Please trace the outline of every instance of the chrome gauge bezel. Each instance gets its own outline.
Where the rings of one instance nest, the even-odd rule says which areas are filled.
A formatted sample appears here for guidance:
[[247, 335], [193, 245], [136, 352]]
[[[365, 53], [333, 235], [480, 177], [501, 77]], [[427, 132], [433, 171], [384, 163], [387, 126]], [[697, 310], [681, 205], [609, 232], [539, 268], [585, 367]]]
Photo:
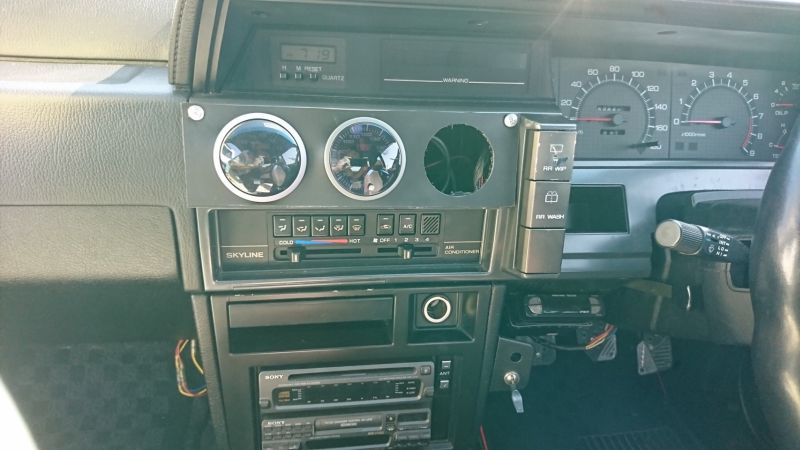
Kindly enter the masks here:
[[[287, 121], [271, 114], [261, 113], [250, 113], [238, 116], [227, 123], [218, 134], [213, 149], [212, 162], [217, 176], [226, 189], [238, 197], [252, 202], [269, 203], [280, 200], [288, 196], [297, 188], [304, 178], [308, 164], [306, 148], [300, 135]], [[235, 186], [227, 177], [220, 163], [220, 157], [223, 143], [231, 131], [241, 124], [251, 120], [263, 120], [271, 122], [281, 127], [294, 139], [300, 153], [300, 167], [296, 178], [283, 192], [270, 196], [258, 196], [245, 193]]]
[[[388, 123], [372, 117], [355, 117], [342, 123], [332, 131], [326, 143], [324, 150], [324, 165], [326, 173], [332, 185], [341, 193], [349, 198], [360, 201], [370, 201], [379, 199], [385, 197], [393, 191], [402, 181], [406, 168], [407, 164], [405, 147], [402, 140], [397, 132]], [[390, 134], [392, 138], [396, 141], [399, 147], [400, 166], [397, 177], [392, 185], [382, 192], [371, 196], [364, 196], [358, 195], [344, 188], [337, 180], [331, 168], [331, 154], [334, 142], [341, 132], [353, 125], [360, 123], [366, 123], [381, 127]]]

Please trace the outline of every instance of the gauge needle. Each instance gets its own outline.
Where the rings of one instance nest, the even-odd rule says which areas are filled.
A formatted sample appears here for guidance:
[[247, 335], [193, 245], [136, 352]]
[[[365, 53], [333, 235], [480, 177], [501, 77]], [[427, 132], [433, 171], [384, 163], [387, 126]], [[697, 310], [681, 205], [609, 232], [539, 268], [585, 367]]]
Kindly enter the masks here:
[[575, 119], [575, 121], [582, 122], [592, 122], [611, 123], [613, 122], [613, 118], [609, 117], [580, 117]]
[[609, 123], [615, 125], [621, 125], [627, 122], [624, 116], [620, 114], [613, 114], [615, 115], [604, 117], [576, 117], [574, 121], [583, 122]]
[[660, 145], [659, 141], [648, 141], [650, 142], [645, 142], [633, 144], [628, 146], [630, 148], [649, 148], [656, 147]]
[[791, 109], [796, 107], [797, 106], [793, 103], [776, 103], [774, 106], [774, 107], [779, 108]]
[[736, 123], [728, 117], [722, 117], [724, 118], [716, 119], [692, 120], [688, 120], [681, 122], [684, 124], [690, 124], [709, 125], [718, 126], [722, 128], [728, 128], [734, 125]]

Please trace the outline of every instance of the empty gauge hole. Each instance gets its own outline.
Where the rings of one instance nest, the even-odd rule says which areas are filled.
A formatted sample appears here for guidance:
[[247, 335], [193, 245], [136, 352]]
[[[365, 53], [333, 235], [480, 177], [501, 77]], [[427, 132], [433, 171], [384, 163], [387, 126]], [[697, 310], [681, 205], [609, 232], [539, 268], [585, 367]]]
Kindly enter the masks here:
[[482, 188], [488, 180], [492, 172], [493, 160], [493, 151], [490, 143], [484, 134], [474, 127], [463, 124], [454, 124], [441, 129], [432, 137], [427, 146], [424, 161], [426, 174], [431, 184], [442, 193], [452, 196], [460, 196], [472, 193]]

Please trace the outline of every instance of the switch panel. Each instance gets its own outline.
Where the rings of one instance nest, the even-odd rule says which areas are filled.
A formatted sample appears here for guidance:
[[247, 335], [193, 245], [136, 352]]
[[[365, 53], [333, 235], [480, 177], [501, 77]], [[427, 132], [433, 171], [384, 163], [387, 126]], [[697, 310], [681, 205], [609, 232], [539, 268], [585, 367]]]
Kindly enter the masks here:
[[552, 123], [552, 118], [547, 117], [543, 124], [527, 118], [523, 122], [523, 155], [525, 163], [520, 189], [520, 198], [516, 249], [513, 267], [521, 274], [559, 274], [560, 270], [571, 189], [571, 179], [577, 134], [574, 123]]

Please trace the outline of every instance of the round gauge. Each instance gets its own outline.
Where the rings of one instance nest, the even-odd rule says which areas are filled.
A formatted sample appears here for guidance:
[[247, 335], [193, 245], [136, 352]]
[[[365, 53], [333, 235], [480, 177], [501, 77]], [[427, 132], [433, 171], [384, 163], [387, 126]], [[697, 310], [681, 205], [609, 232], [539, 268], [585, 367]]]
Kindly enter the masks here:
[[[589, 151], [604, 152], [637, 149], [641, 151], [661, 145], [654, 137], [656, 126], [656, 117], [655, 108], [647, 90], [631, 77], [616, 73], [611, 73], [598, 76], [581, 85], [576, 96], [572, 102], [569, 119], [578, 122], [579, 146]], [[575, 153], [587, 157], [579, 147]]]
[[299, 185], [305, 173], [307, 162], [306, 150], [298, 133], [288, 123], [277, 117], [268, 114], [254, 113], [238, 117], [227, 124], [219, 134], [214, 147], [213, 162], [217, 175], [229, 191], [243, 199], [256, 202], [271, 202], [286, 197]]
[[771, 112], [774, 123], [766, 132], [768, 141], [768, 146], [774, 159], [778, 158], [783, 150], [793, 125], [798, 115], [798, 106], [800, 103], [800, 81], [790, 81], [782, 80], [772, 92], [774, 95], [770, 104]]
[[702, 83], [693, 81], [693, 89], [683, 103], [681, 115], [678, 120], [680, 141], [675, 143], [682, 148], [687, 145], [690, 151], [706, 151], [702, 154], [698, 154], [696, 158], [726, 158], [732, 156], [730, 152], [735, 151], [742, 157], [754, 157], [753, 142], [758, 135], [759, 115], [755, 106], [756, 94], [751, 96], [742, 85], [732, 78], [724, 77], [709, 78]]
[[366, 117], [359, 117], [344, 122], [334, 130], [327, 142], [324, 155], [324, 160], [326, 171], [335, 188], [348, 197], [359, 200], [373, 200], [386, 196], [396, 187], [403, 175], [405, 168], [405, 149], [399, 136], [389, 125], [377, 119]]

